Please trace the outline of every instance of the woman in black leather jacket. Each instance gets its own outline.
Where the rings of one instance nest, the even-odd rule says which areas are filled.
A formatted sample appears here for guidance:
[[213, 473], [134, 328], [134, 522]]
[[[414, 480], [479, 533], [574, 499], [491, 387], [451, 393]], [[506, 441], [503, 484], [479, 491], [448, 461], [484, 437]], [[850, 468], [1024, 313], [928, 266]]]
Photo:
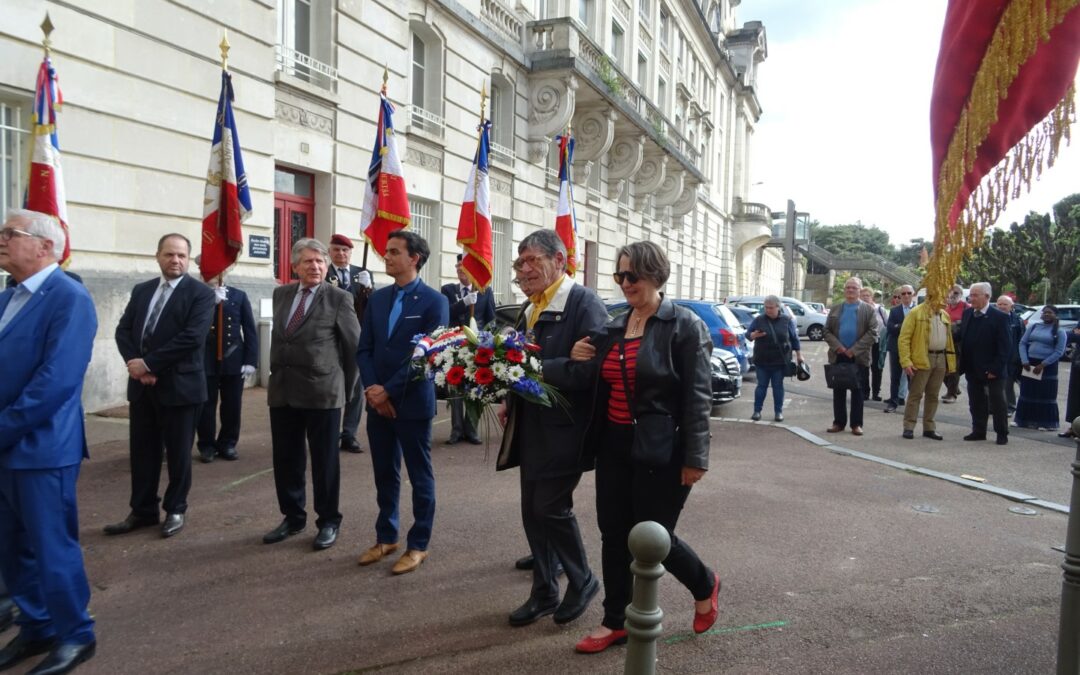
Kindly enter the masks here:
[[[632, 579], [629, 569], [632, 558], [626, 542], [631, 529], [638, 522], [653, 520], [664, 526], [671, 537], [671, 550], [663, 566], [690, 590], [695, 600], [694, 630], [701, 634], [714, 624], [718, 613], [717, 596], [721, 586], [718, 574], [708, 568], [673, 531], [692, 485], [704, 476], [708, 467], [712, 345], [705, 323], [691, 311], [673, 303], [658, 292], [670, 275], [670, 265], [662, 249], [652, 242], [636, 242], [618, 249], [615, 279], [633, 310], [609, 323], [604, 332], [594, 338], [586, 337], [574, 345], [570, 355], [573, 360], [590, 361], [595, 370], [596, 394], [584, 444], [595, 451], [597, 516], [602, 536], [602, 565], [605, 594], [603, 624], [576, 644], [577, 652], [596, 653], [626, 641], [625, 608], [631, 599]], [[632, 453], [635, 430], [644, 435], [644, 418], [670, 425], [673, 429], [647, 448], [663, 452], [654, 467]]]

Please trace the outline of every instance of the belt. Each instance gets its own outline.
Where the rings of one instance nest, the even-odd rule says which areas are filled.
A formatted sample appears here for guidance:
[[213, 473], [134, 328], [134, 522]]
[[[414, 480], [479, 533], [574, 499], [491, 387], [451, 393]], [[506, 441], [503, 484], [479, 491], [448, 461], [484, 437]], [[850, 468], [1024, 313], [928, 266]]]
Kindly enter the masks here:
[[946, 350], [930, 350], [929, 349], [928, 354], [946, 354], [949, 352]]

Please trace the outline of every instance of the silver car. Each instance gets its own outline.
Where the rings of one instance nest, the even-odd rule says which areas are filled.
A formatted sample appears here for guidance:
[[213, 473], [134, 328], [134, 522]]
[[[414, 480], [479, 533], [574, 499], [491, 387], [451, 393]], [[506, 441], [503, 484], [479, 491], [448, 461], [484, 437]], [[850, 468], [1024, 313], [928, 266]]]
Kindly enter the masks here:
[[[813, 341], [823, 340], [825, 323], [827, 318], [826, 314], [818, 312], [800, 300], [789, 297], [780, 297], [781, 301], [785, 307], [795, 318], [799, 335]], [[765, 295], [756, 295], [754, 296], [729, 296], [726, 301], [731, 304], [738, 304], [754, 308], [762, 312]]]

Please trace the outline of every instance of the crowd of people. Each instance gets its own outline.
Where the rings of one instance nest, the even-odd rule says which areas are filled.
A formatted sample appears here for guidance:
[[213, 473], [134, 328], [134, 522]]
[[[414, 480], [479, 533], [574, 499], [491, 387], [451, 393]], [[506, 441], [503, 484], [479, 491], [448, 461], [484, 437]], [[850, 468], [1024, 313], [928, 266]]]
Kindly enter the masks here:
[[[690, 490], [708, 472], [711, 341], [703, 321], [661, 294], [671, 266], [660, 247], [644, 241], [620, 248], [614, 278], [633, 311], [611, 323], [600, 297], [567, 274], [567, 249], [554, 230], [539, 230], [522, 240], [512, 267], [526, 297], [515, 326], [538, 346], [545, 381], [557, 388], [569, 405], [548, 408], [511, 395], [498, 413], [505, 426], [496, 469], [519, 468], [522, 524], [531, 554], [516, 564], [532, 569], [533, 584], [527, 601], [508, 615], [511, 626], [524, 626], [550, 614], [560, 625], [579, 618], [604, 585], [604, 621], [577, 644], [577, 652], [595, 653], [626, 641], [625, 611], [631, 592], [629, 530], [643, 519], [660, 522], [673, 542], [665, 565], [693, 596], [693, 628], [702, 634], [717, 620], [720, 578], [674, 530]], [[394, 575], [415, 572], [428, 556], [436, 506], [431, 440], [436, 388], [410, 368], [415, 336], [471, 318], [494, 318], [490, 291], [474, 291], [458, 260], [459, 283], [431, 289], [418, 275], [431, 254], [426, 241], [412, 231], [390, 233], [383, 262], [392, 284], [374, 290], [369, 272], [349, 264], [352, 241], [335, 234], [329, 249], [317, 239], [300, 239], [290, 253], [295, 281], [273, 290], [268, 393], [275, 497], [283, 520], [261, 538], [271, 546], [306, 529], [306, 462], [311, 464], [316, 551], [334, 547], [341, 525], [339, 451], [364, 452], [356, 434], [363, 405], [378, 508], [372, 546], [359, 555], [360, 566], [374, 565], [400, 548], [401, 461], [408, 470], [413, 520], [405, 535], [405, 550], [390, 569]], [[0, 631], [13, 622], [19, 632], [0, 652], [0, 670], [47, 652], [32, 674], [69, 673], [95, 654], [96, 642], [79, 534], [75, 483], [87, 449], [80, 396], [97, 326], [94, 302], [82, 284], [58, 266], [67, 237], [56, 218], [31, 211], [11, 211], [0, 233], [0, 264], [15, 284], [0, 296], [0, 337], [21, 357], [10, 361], [0, 384], [0, 525], [0, 585]], [[130, 492], [128, 516], [103, 528], [106, 535], [117, 536], [156, 526], [165, 539], [185, 529], [194, 453], [202, 462], [236, 461], [244, 381], [258, 364], [258, 340], [249, 299], [219, 278], [205, 284], [188, 274], [192, 243], [180, 233], [162, 235], [155, 254], [161, 275], [136, 285], [113, 333], [128, 376]], [[595, 469], [602, 582], [589, 565], [572, 499], [583, 473]], [[450, 442], [479, 439], [457, 409]], [[163, 459], [168, 483], [160, 491]], [[559, 575], [566, 574], [567, 588], [560, 593]]]

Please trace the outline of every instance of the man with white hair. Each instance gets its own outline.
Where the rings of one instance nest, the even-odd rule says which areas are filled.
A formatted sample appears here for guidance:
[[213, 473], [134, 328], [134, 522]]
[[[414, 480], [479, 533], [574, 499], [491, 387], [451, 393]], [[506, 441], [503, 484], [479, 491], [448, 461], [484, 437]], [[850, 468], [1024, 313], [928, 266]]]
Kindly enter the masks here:
[[959, 350], [960, 354], [959, 370], [965, 375], [968, 386], [969, 404], [972, 420], [972, 432], [964, 437], [964, 441], [975, 441], [986, 440], [988, 416], [992, 415], [997, 444], [1004, 445], [1008, 443], [1008, 423], [1005, 394], [1005, 385], [1007, 378], [1007, 366], [1011, 351], [1009, 340], [1008, 316], [990, 304], [992, 289], [989, 283], [981, 282], [972, 285], [969, 291], [970, 307], [965, 310], [961, 321]]
[[48, 651], [49, 655], [32, 672], [66, 673], [93, 656], [95, 649], [94, 623], [87, 610], [90, 594], [78, 537], [76, 482], [86, 451], [81, 392], [98, 325], [93, 302], [85, 288], [64, 274], [58, 265], [67, 237], [58, 220], [36, 211], [12, 210], [0, 233], [0, 267], [10, 273], [18, 285], [0, 293], [0, 348], [7, 356], [0, 384], [0, 543], [0, 573], [19, 609], [18, 634], [0, 652], [0, 670], [11, 668], [29, 657]]
[[1008, 364], [1008, 375], [1005, 388], [1007, 411], [1010, 415], [1016, 411], [1016, 384], [1020, 376], [1021, 366], [1019, 346], [1025, 331], [1024, 323], [1014, 310], [1014, 301], [1009, 295], [1000, 295], [995, 304], [997, 308], [1007, 315], [1009, 320], [1010, 356]]

